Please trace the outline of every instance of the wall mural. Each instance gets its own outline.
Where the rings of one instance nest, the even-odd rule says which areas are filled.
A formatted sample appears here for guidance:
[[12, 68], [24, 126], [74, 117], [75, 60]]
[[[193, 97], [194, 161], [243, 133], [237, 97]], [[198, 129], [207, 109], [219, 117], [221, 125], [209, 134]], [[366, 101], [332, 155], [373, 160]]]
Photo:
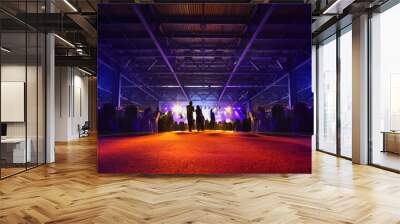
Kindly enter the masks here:
[[100, 4], [98, 18], [98, 170], [102, 173], [187, 174], [272, 173], [311, 173], [311, 136], [313, 132], [313, 94], [311, 84], [311, 12], [309, 4]]

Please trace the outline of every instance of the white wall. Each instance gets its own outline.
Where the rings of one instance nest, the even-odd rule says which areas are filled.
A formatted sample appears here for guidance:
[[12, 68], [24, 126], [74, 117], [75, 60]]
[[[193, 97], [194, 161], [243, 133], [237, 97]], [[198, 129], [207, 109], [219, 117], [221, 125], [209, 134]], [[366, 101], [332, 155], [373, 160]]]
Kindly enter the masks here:
[[68, 141], [69, 126], [68, 121], [70, 115], [69, 114], [69, 90], [70, 81], [69, 68], [65, 67], [56, 67], [55, 72], [55, 141]]
[[[1, 66], [1, 81], [8, 82], [16, 81], [18, 82], [22, 82], [26, 83], [25, 77], [26, 75], [26, 69], [25, 64], [5, 64]], [[12, 122], [7, 124], [7, 133], [8, 137], [25, 137], [25, 122]], [[31, 102], [33, 99], [29, 100], [29, 97], [36, 97], [36, 89], [28, 88], [27, 96], [28, 96], [27, 102]], [[28, 66], [27, 69], [29, 75], [34, 71], [36, 74], [36, 67]], [[36, 113], [33, 118], [29, 116], [33, 114], [28, 113], [28, 121], [36, 120]], [[36, 85], [36, 82], [32, 83], [29, 79], [29, 84]], [[2, 108], [2, 110], [7, 110], [7, 108]], [[36, 103], [35, 105], [29, 105], [36, 107]], [[33, 125], [28, 125], [29, 128]], [[33, 92], [29, 91], [32, 90]]]
[[[4, 63], [1, 67], [1, 82], [24, 82], [26, 85], [26, 107], [22, 108], [24, 114], [26, 109], [27, 120], [23, 122], [7, 122], [7, 138], [25, 138], [25, 134], [29, 140], [31, 149], [32, 161], [36, 163], [36, 158], [39, 158], [39, 163], [44, 163], [44, 150], [45, 145], [44, 138], [45, 133], [44, 128], [45, 123], [43, 109], [44, 111], [44, 83], [42, 69], [43, 68], [30, 65], [26, 67], [24, 62], [23, 64], [15, 62], [16, 63]], [[1, 108], [1, 110], [10, 110], [10, 108]], [[37, 152], [40, 155], [37, 157]], [[7, 97], [6, 95], [1, 97]]]
[[55, 87], [56, 85], [55, 98], [55, 141], [68, 141], [79, 138], [78, 125], [83, 125], [85, 121], [88, 121], [88, 77], [84, 76], [84, 74], [75, 68], [69, 67], [56, 67], [56, 80]]
[[77, 70], [75, 70], [73, 85], [74, 86], [73, 91], [74, 96], [72, 96], [74, 101], [74, 102], [70, 103], [73, 105], [72, 111], [71, 128], [72, 126], [71, 134], [73, 138], [78, 138], [79, 136], [78, 127], [77, 129], [78, 125], [83, 125], [85, 121], [88, 121], [88, 77], [84, 76], [82, 76], [82, 73], [78, 73], [78, 76], [76, 73]]
[[[26, 70], [25, 64], [21, 65], [17, 64], [9, 64], [7, 65], [2, 65], [1, 68], [1, 81], [16, 81], [25, 82], [25, 73], [26, 75], [25, 68]], [[7, 137], [25, 137], [25, 123], [23, 122], [19, 122], [15, 123], [7, 123]], [[6, 110], [8, 108], [1, 108], [2, 110]]]

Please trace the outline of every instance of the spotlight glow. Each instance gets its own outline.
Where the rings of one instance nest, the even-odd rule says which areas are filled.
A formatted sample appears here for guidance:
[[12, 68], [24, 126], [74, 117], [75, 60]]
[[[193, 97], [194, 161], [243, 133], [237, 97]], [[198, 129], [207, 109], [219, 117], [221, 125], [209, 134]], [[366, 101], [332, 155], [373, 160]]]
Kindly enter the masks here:
[[177, 114], [185, 112], [183, 111], [183, 107], [179, 105], [174, 105], [172, 108], [172, 112], [176, 113]]

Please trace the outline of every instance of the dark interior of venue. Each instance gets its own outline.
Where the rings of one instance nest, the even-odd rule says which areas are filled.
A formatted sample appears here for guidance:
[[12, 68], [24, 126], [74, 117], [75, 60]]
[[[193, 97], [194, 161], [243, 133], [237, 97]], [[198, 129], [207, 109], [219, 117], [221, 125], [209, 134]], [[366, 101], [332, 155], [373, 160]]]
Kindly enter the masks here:
[[[311, 141], [310, 136], [313, 131], [313, 95], [311, 87], [311, 7], [303, 4], [105, 4], [99, 5], [98, 30], [98, 96], [99, 172], [180, 173], [248, 173], [279, 172], [311, 173], [310, 158]], [[196, 135], [187, 135], [170, 131], [207, 131]], [[151, 137], [142, 136], [147, 133], [162, 133]], [[234, 131], [234, 135], [214, 131]], [[283, 135], [280, 137], [269, 137], [264, 134]], [[285, 150], [277, 149], [286, 144]], [[244, 134], [256, 131], [260, 134]]]
[[311, 89], [311, 28], [310, 7], [306, 5], [220, 4], [171, 4], [140, 5], [106, 4], [99, 6], [99, 44], [98, 66], [99, 74], [98, 85], [99, 133], [156, 131], [153, 124], [159, 112], [158, 131], [187, 130], [186, 105], [190, 100], [195, 107], [199, 105], [204, 117], [204, 125], [206, 129], [295, 133], [311, 134], [313, 126], [313, 95]]

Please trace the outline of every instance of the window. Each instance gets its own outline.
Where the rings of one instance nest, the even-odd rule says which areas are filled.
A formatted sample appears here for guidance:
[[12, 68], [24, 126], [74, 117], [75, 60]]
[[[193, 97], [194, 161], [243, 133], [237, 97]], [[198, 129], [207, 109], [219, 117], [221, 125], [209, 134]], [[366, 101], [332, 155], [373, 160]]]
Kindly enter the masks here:
[[400, 20], [400, 4], [399, 4], [381, 13], [375, 14], [371, 19], [371, 61], [372, 59], [371, 68], [371, 109], [370, 113], [371, 127], [371, 141], [372, 139], [371, 158], [373, 164], [393, 169], [400, 170], [400, 105], [399, 101], [400, 91], [400, 67], [399, 58], [400, 46], [399, 42], [400, 38], [400, 31], [397, 24]]
[[336, 84], [337, 80], [336, 61], [336, 36], [332, 36], [331, 38], [319, 45], [318, 52], [318, 106], [318, 149], [332, 153], [336, 153], [336, 125]]

